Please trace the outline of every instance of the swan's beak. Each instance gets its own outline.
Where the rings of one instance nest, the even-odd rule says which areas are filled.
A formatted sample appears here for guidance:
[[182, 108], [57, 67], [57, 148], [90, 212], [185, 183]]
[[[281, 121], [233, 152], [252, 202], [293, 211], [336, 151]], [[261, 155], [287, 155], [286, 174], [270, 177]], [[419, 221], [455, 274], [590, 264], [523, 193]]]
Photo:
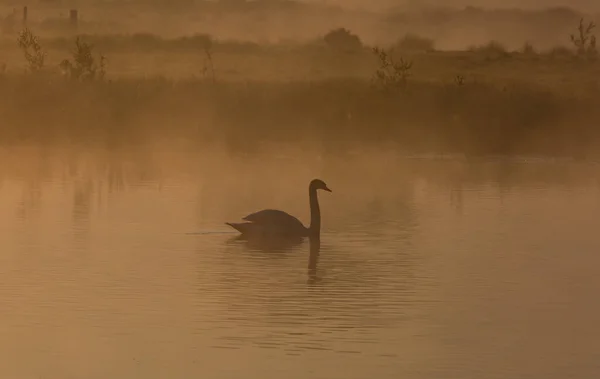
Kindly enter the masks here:
[[328, 192], [332, 192], [332, 190], [327, 187], [324, 188], [322, 189]]

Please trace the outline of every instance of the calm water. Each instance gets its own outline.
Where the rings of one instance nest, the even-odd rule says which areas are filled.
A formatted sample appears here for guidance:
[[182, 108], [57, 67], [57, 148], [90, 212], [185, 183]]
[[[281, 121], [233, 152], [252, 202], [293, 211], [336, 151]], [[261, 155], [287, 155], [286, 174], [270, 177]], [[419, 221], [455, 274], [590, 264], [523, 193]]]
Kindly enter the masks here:
[[[0, 376], [7, 378], [412, 378], [600, 378], [600, 234], [600, 167], [591, 163], [533, 160], [468, 161], [463, 159], [402, 158], [383, 152], [338, 156], [291, 152], [268, 157], [152, 150], [116, 151], [69, 149], [12, 148], [0, 150], [0, 278]], [[334, 192], [319, 194], [323, 215], [322, 245], [316, 266], [309, 270], [309, 243], [275, 251], [264, 251], [234, 240], [236, 234], [222, 224], [268, 206], [283, 209], [308, 222], [307, 183], [314, 177], [323, 178]]]

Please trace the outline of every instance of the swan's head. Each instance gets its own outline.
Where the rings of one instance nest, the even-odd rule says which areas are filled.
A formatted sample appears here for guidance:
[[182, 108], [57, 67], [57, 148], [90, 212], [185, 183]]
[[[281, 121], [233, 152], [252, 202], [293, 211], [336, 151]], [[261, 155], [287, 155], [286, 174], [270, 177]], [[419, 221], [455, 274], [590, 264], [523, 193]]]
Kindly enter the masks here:
[[324, 181], [323, 181], [319, 179], [316, 179], [312, 180], [309, 187], [310, 189], [319, 190], [323, 190], [328, 192], [332, 192], [327, 186]]

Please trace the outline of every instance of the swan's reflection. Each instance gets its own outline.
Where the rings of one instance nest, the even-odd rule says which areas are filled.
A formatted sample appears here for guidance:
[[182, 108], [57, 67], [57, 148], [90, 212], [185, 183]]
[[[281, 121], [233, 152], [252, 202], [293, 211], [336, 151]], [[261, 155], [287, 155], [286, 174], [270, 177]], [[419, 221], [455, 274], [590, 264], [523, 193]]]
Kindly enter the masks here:
[[309, 239], [309, 252], [308, 275], [308, 279], [307, 284], [314, 284], [318, 282], [319, 278], [317, 274], [317, 270], [319, 254], [320, 250], [320, 238], [321, 237], [317, 236]]
[[259, 251], [265, 253], [278, 253], [289, 252], [303, 243], [304, 239], [300, 237], [296, 238], [279, 238], [259, 236], [253, 236], [239, 235], [230, 239], [229, 243], [242, 245], [247, 249], [253, 251]]
[[[256, 251], [271, 255], [278, 253], [288, 253], [293, 251], [303, 244], [304, 238], [256, 238], [239, 235], [228, 240], [228, 244], [240, 244], [250, 251]], [[320, 240], [320, 236], [309, 237], [308, 279], [308, 284], [315, 284], [320, 280], [317, 269], [320, 250], [321, 245]]]

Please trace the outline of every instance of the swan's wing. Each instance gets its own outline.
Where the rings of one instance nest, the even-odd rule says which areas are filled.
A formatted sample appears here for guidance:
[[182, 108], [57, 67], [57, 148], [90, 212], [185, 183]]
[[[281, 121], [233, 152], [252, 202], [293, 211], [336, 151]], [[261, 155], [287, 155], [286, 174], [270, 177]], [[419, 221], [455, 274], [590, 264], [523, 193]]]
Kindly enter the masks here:
[[306, 231], [306, 227], [295, 217], [285, 212], [278, 210], [269, 209], [265, 209], [251, 214], [243, 218], [243, 220], [259, 224], [265, 224], [276, 225], [280, 227], [292, 230], [299, 231]]
[[299, 222], [295, 217], [283, 211], [271, 209], [266, 209], [250, 214], [243, 218], [243, 220], [252, 222], [261, 223], [270, 223], [275, 222], [288, 221], [291, 219], [295, 220]]

